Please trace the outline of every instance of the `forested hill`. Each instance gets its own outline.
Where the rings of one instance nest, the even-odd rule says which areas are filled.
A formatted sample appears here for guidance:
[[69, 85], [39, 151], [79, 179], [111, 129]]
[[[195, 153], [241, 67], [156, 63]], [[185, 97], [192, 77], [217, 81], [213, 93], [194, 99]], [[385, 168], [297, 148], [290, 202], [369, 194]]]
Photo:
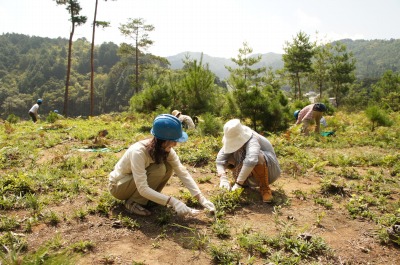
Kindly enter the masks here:
[[[29, 109], [40, 96], [44, 101], [41, 107], [41, 112], [46, 113], [56, 109], [62, 111], [63, 107], [67, 64], [68, 40], [63, 38], [52, 39], [18, 34], [2, 34], [0, 38], [0, 116], [4, 118], [11, 113], [21, 117], [25, 117]], [[121, 58], [118, 54], [119, 45], [109, 42], [100, 45], [96, 45], [94, 53], [95, 75], [94, 82], [96, 89], [94, 94], [96, 105], [95, 114], [126, 110], [129, 105], [129, 99], [133, 96], [132, 77], [134, 70], [134, 59], [128, 56]], [[72, 49], [72, 61], [69, 91], [69, 116], [88, 115], [90, 106], [89, 102], [90, 90], [90, 55], [91, 43], [84, 38], [74, 41]], [[163, 67], [169, 67], [165, 59], [150, 55], [142, 56], [141, 62], [158, 64]]]
[[347, 46], [347, 50], [353, 53], [354, 57], [357, 59], [356, 68], [356, 74], [359, 79], [378, 79], [382, 74], [388, 70], [392, 70], [394, 72], [398, 72], [400, 69], [400, 39], [380, 40], [355, 40], [346, 39], [339, 41]]
[[[38, 97], [43, 97], [46, 103], [41, 106], [42, 113], [47, 113], [52, 110], [63, 108], [66, 74], [68, 40], [64, 38], [53, 39], [10, 33], [0, 35], [0, 117], [3, 118], [12, 113], [25, 118], [29, 109]], [[134, 93], [132, 82], [135, 70], [134, 66], [135, 58], [131, 56], [120, 57], [118, 51], [120, 47], [112, 42], [95, 45], [95, 59], [95, 115], [108, 112], [126, 110], [129, 106], [129, 100]], [[397, 72], [400, 68], [400, 40], [341, 40], [347, 46], [347, 50], [353, 53], [357, 61], [356, 67], [356, 74], [359, 79], [377, 80], [385, 71], [390, 70]], [[89, 111], [90, 69], [90, 53], [91, 43], [84, 38], [74, 41], [72, 49], [73, 53], [69, 93], [69, 107], [71, 116], [88, 115]], [[163, 58], [150, 54], [141, 54], [140, 65], [157, 65], [163, 68], [179, 69], [183, 66], [182, 61], [188, 53], [184, 52], [177, 55]], [[209, 63], [209, 69], [221, 79], [227, 78], [228, 74], [225, 65], [232, 66], [231, 58], [217, 58], [203, 54], [203, 63]], [[262, 55], [262, 60], [256, 67], [266, 66], [275, 69], [283, 68], [282, 54], [267, 53]], [[201, 53], [189, 53], [192, 59], [200, 59]]]
[[[339, 41], [347, 46], [347, 51], [352, 52], [357, 61], [356, 64], [356, 75], [358, 79], [370, 79], [374, 80], [379, 78], [385, 71], [390, 70], [397, 72], [400, 68], [400, 39], [382, 40], [356, 40], [344, 39]], [[207, 55], [203, 55], [203, 63], [208, 63], [211, 71], [213, 71], [216, 75], [222, 79], [226, 78], [229, 74], [229, 73], [224, 66], [234, 66], [230, 58], [226, 58], [212, 57]], [[260, 67], [264, 66], [271, 67], [275, 70], [283, 67], [282, 54], [268, 53], [266, 54], [261, 54], [262, 58], [261, 62], [254, 67]], [[173, 56], [167, 57], [171, 64], [171, 69], [180, 69], [183, 65], [182, 60], [188, 55], [195, 59], [200, 59], [202, 53], [196, 52], [183, 52]], [[253, 56], [259, 55], [258, 53]]]
[[[235, 65], [230, 58], [214, 57], [198, 52], [183, 52], [176, 55], [167, 57], [172, 69], [181, 69], [183, 65], [183, 60], [186, 56], [190, 56], [190, 58], [198, 60], [202, 59], [203, 64], [208, 64], [210, 70], [218, 76], [221, 80], [226, 79], [229, 75], [229, 71], [224, 66], [235, 67]], [[270, 67], [274, 70], [281, 69], [283, 66], [282, 55], [275, 53], [269, 53], [265, 54], [254, 54], [253, 56], [261, 55], [262, 60], [258, 63], [253, 66], [257, 68], [266, 67]]]

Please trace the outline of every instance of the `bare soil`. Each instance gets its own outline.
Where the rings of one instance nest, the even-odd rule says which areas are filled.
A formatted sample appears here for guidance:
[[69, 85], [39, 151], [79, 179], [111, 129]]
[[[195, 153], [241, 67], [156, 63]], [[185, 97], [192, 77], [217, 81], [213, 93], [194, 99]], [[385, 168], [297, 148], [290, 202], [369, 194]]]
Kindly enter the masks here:
[[[207, 232], [212, 235], [211, 226], [214, 218], [204, 213], [196, 218], [172, 216], [168, 226], [162, 226], [158, 224], [158, 218], [165, 208], [161, 206], [153, 206], [149, 208], [152, 212], [152, 216], [146, 217], [131, 215], [121, 207], [115, 208], [108, 216], [98, 215], [89, 215], [83, 220], [72, 218], [74, 211], [91, 205], [90, 201], [83, 195], [78, 198], [67, 200], [46, 210], [56, 212], [65, 218], [56, 226], [42, 223], [32, 228], [32, 233], [26, 235], [30, 251], [34, 251], [57, 235], [61, 235], [63, 247], [79, 241], [90, 241], [94, 243], [94, 249], [82, 254], [74, 263], [79, 264], [135, 264], [134, 262], [144, 264], [214, 264], [210, 254], [203, 250], [193, 250], [188, 244], [192, 235], [190, 231], [183, 227], [188, 227]], [[281, 207], [279, 219], [292, 222], [301, 232], [305, 232], [322, 237], [333, 250], [338, 264], [400, 264], [400, 249], [394, 246], [381, 244], [376, 236], [377, 230], [376, 224], [370, 221], [351, 218], [346, 209], [335, 202], [332, 209], [328, 210], [315, 203], [311, 197], [304, 199], [296, 197], [292, 192], [296, 190], [302, 191], [308, 194], [313, 191], [318, 191], [320, 186], [320, 175], [308, 174], [295, 178], [284, 172], [272, 187], [276, 196], [286, 196], [290, 203]], [[275, 222], [274, 205], [255, 200], [243, 205], [232, 214], [227, 214], [226, 219], [231, 229], [233, 235], [241, 232], [245, 226], [253, 231], [268, 235], [275, 235], [279, 232]], [[210, 197], [218, 188], [219, 181], [216, 175], [208, 169], [200, 169], [187, 166], [195, 179], [199, 179], [207, 175], [213, 176], [210, 182], [198, 184], [200, 188], [206, 196]], [[60, 150], [65, 150], [65, 146], [58, 145], [43, 152], [38, 164], [58, 158]], [[184, 189], [176, 177], [173, 177], [163, 192], [167, 194], [178, 196], [180, 189]], [[130, 229], [120, 226], [117, 218], [119, 214], [130, 217], [138, 222], [139, 228]], [[99, 176], [104, 185], [98, 187], [101, 193], [107, 191], [107, 176]], [[12, 213], [21, 219], [28, 217], [30, 213], [22, 211]], [[97, 156], [100, 160], [105, 158], [95, 153], [81, 153], [82, 156]], [[325, 216], [317, 223], [317, 215], [325, 211]], [[114, 154], [120, 158], [124, 151]], [[258, 259], [255, 264], [262, 264], [262, 259]], [[243, 264], [248, 264], [247, 259], [243, 258]], [[233, 236], [226, 242], [234, 242]], [[216, 238], [209, 238], [213, 242], [217, 242]], [[316, 263], [325, 264], [322, 260]], [[366, 170], [361, 167], [357, 170]]]

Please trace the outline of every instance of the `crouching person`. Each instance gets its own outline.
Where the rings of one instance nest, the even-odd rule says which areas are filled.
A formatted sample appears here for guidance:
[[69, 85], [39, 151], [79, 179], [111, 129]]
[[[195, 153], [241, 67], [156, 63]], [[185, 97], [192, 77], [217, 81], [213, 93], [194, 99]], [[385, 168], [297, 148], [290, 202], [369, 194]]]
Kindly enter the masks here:
[[[247, 186], [253, 188], [259, 187], [263, 202], [271, 202], [273, 198], [269, 184], [273, 183], [280, 176], [281, 170], [273, 147], [267, 139], [246, 126], [242, 125], [238, 119], [234, 119], [227, 122], [224, 126], [223, 146], [218, 153], [216, 161], [217, 172], [220, 179], [220, 187], [230, 190], [235, 190]], [[231, 169], [235, 182], [232, 188], [228, 177], [226, 173], [227, 168]]]
[[149, 200], [161, 205], [171, 205], [179, 216], [192, 215], [197, 215], [200, 211], [189, 207], [184, 203], [176, 198], [161, 193], [174, 171], [193, 196], [198, 200], [201, 205], [211, 211], [215, 211], [215, 206], [203, 196], [195, 181], [181, 162], [174, 149], [178, 142], [184, 142], [188, 139], [188, 135], [182, 131], [182, 126], [180, 121], [174, 116], [167, 114], [161, 114], [155, 118], [151, 132], [152, 138], [137, 142], [130, 147], [116, 164], [114, 169], [109, 176], [109, 191], [116, 199], [125, 200], [125, 207], [128, 212], [143, 216], [147, 216], [152, 213], [145, 207]]

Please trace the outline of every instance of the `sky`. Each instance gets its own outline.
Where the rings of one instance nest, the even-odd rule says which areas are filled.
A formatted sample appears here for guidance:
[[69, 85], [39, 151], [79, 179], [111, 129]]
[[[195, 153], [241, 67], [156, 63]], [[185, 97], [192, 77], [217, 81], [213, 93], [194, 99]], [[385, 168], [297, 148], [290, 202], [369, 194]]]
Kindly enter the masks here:
[[[120, 24], [126, 24], [129, 18], [143, 18], [146, 24], [153, 25], [156, 29], [149, 33], [149, 38], [155, 42], [147, 51], [155, 55], [165, 57], [175, 55], [182, 52], [200, 52], [215, 57], [236, 58], [245, 41], [253, 49], [253, 53], [284, 53], [284, 47], [292, 41], [301, 30], [310, 37], [310, 41], [327, 42], [348, 38], [353, 40], [362, 39], [400, 39], [400, 0], [119, 0], [113, 1], [98, 0], [97, 20], [110, 22], [111, 26], [104, 29], [96, 28], [95, 45], [105, 42], [113, 42], [117, 44], [124, 42], [132, 44], [132, 40], [123, 36], [119, 31]], [[0, 0], [0, 34], [9, 33], [20, 33], [25, 35], [55, 38], [69, 38], [71, 24], [66, 6], [58, 6], [54, 0]], [[74, 39], [85, 37], [90, 42], [92, 38], [92, 25], [94, 14], [95, 0], [79, 0], [82, 8], [80, 15], [88, 16], [86, 24], [75, 28]]]

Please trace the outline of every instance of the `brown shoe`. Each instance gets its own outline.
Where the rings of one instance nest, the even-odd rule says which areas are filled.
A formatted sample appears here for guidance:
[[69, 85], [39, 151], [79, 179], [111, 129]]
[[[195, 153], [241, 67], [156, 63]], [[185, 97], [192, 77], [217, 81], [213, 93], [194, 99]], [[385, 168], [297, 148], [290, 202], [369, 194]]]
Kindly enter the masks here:
[[263, 202], [265, 203], [269, 203], [272, 202], [273, 198], [272, 194], [272, 190], [271, 190], [268, 185], [266, 188], [263, 186], [261, 186], [260, 189], [261, 194]]
[[140, 204], [134, 202], [130, 204], [126, 203], [125, 202], [125, 207], [128, 212], [131, 213], [143, 216], [147, 216], [151, 215], [151, 212], [140, 205]]

